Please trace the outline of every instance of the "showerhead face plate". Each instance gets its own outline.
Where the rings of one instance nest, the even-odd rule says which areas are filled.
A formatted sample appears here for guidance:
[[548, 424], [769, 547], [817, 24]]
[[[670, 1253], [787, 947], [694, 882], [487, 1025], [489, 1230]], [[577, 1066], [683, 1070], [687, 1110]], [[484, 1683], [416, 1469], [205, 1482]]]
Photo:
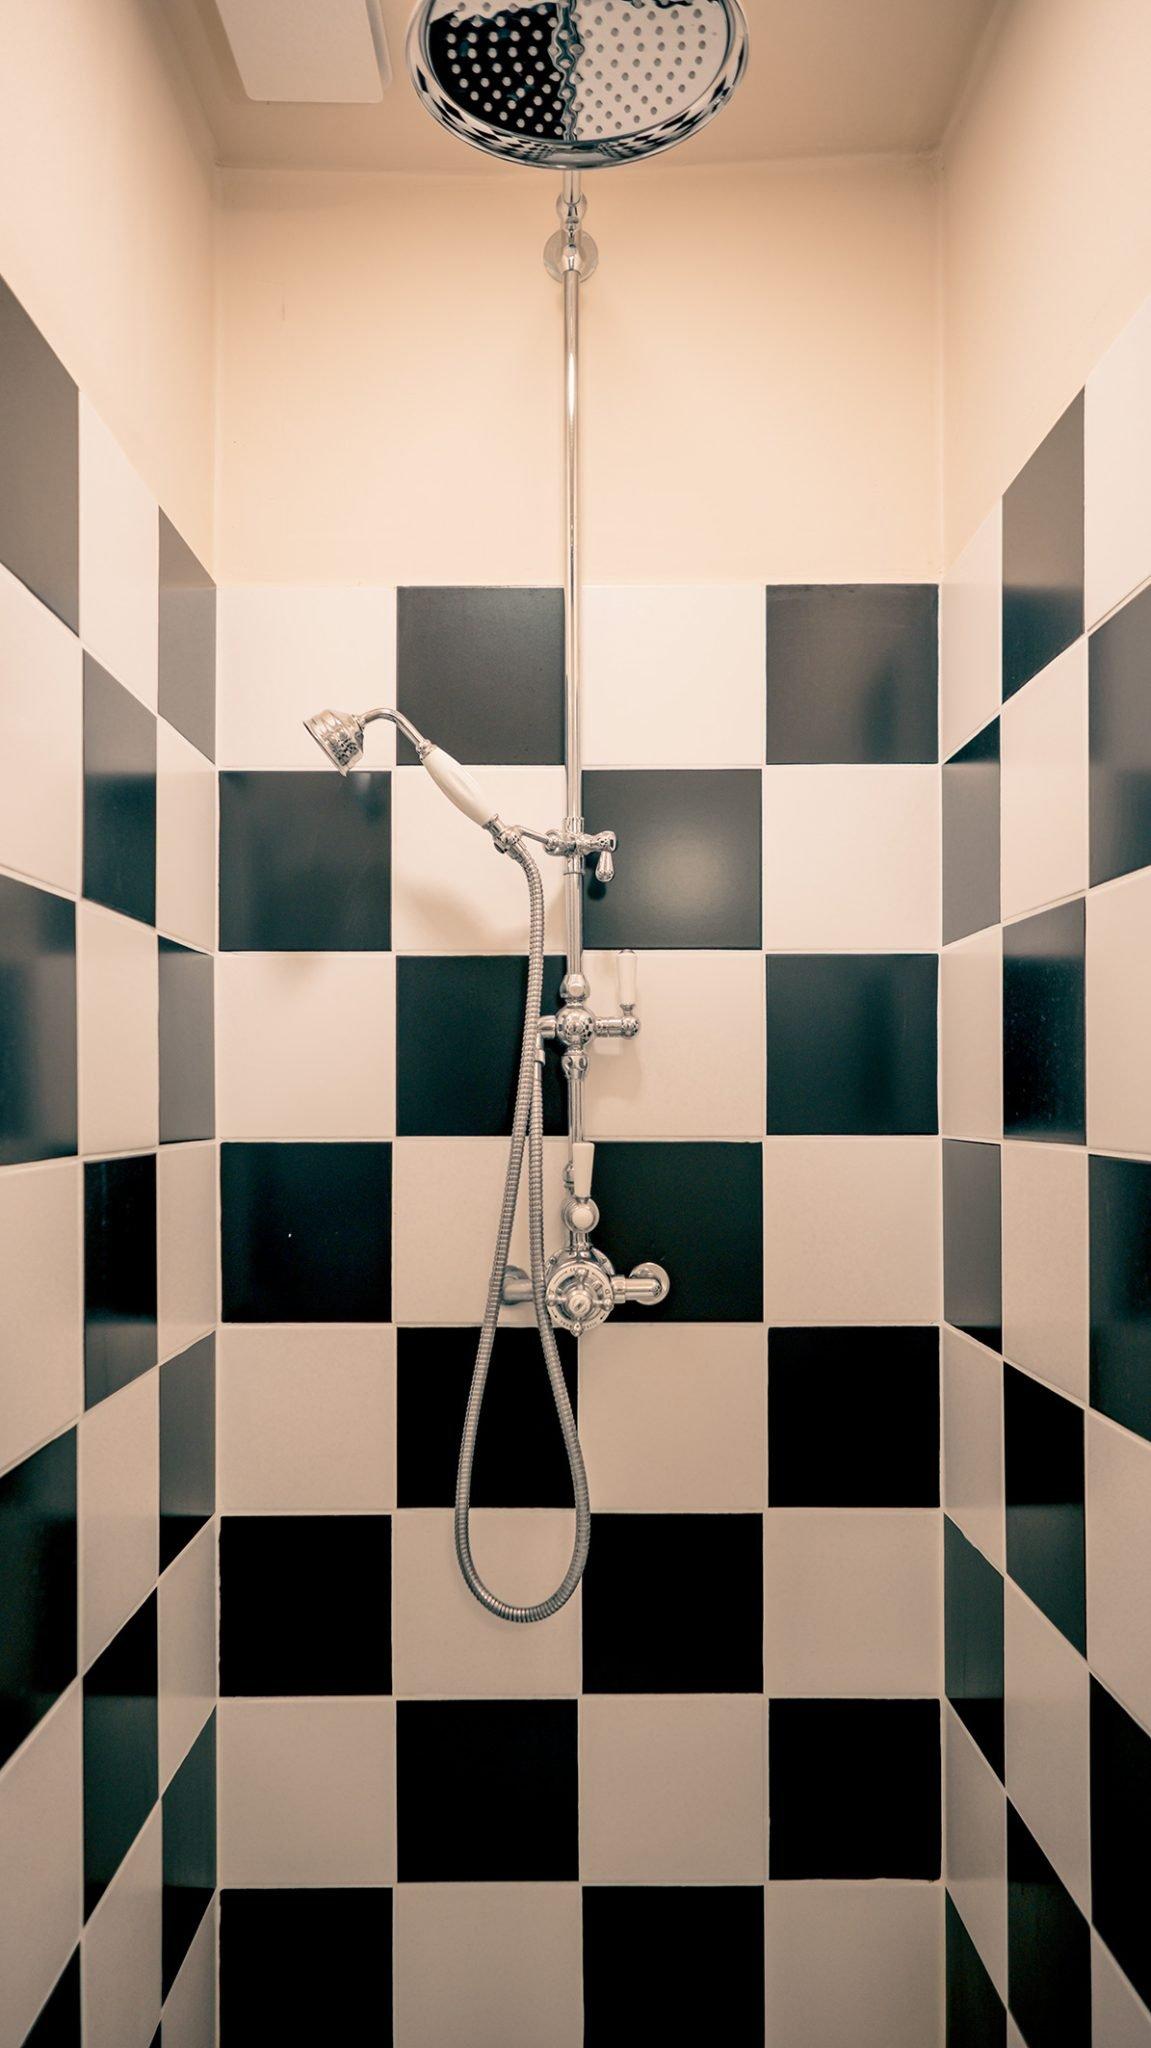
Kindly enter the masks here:
[[500, 5], [498, 0], [423, 0], [408, 32], [408, 61], [415, 87], [434, 118], [464, 141], [498, 157], [550, 168], [588, 169], [645, 158], [688, 138], [720, 111], [736, 88], [746, 64], [747, 28], [738, 0], [529, 0], [521, 6]]

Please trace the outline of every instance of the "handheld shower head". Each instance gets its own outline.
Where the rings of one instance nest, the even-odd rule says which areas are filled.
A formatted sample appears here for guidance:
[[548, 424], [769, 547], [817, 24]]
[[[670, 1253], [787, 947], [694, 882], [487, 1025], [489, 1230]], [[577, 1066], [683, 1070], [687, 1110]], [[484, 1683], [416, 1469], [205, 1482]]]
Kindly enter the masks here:
[[415, 88], [435, 119], [464, 141], [490, 154], [540, 166], [576, 171], [645, 158], [690, 137], [724, 107], [743, 75], [747, 54], [747, 24], [738, 0], [518, 0], [423, 0], [413, 19], [408, 41], [408, 64]]
[[403, 714], [391, 707], [377, 707], [360, 715], [326, 709], [303, 720], [306, 729], [343, 776], [362, 763], [365, 727], [373, 721], [386, 720], [394, 724], [411, 743], [423, 767], [445, 796], [472, 821], [485, 827], [497, 819], [496, 809], [472, 775], [449, 754], [426, 739]]

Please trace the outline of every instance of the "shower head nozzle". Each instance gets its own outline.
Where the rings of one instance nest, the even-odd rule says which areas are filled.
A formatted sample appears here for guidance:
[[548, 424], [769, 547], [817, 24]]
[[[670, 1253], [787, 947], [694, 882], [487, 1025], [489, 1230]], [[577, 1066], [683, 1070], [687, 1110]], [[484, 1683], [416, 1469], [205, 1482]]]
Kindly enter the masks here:
[[738, 0], [557, 0], [423, 0], [413, 19], [408, 40], [408, 63], [415, 89], [435, 119], [461, 139], [491, 155], [574, 172], [644, 158], [688, 138], [720, 111], [736, 88], [747, 64], [747, 24]]
[[305, 727], [343, 776], [359, 765], [363, 757], [364, 721], [359, 715], [327, 709], [305, 719]]

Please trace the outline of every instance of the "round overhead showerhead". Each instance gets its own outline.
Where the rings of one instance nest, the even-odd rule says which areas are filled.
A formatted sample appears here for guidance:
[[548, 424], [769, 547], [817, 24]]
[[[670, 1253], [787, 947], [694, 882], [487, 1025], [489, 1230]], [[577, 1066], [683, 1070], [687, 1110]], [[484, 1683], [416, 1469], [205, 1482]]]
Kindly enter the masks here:
[[357, 714], [340, 713], [328, 708], [304, 720], [305, 726], [343, 776], [359, 765], [363, 757], [364, 723]]
[[416, 90], [437, 120], [464, 141], [495, 156], [555, 169], [589, 169], [644, 158], [688, 138], [723, 108], [744, 73], [748, 28], [738, 0], [528, 0], [518, 7], [495, 0], [423, 0], [410, 26], [407, 58]]

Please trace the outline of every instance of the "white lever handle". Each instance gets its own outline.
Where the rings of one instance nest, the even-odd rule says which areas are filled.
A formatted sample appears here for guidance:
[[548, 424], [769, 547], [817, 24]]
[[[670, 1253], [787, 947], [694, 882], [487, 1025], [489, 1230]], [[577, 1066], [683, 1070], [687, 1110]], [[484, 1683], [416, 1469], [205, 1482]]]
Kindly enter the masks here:
[[577, 1141], [572, 1144], [572, 1194], [575, 1201], [586, 1202], [590, 1199], [595, 1146], [593, 1142]]
[[441, 792], [467, 816], [480, 826], [486, 826], [496, 815], [496, 808], [470, 773], [453, 757], [440, 747], [432, 746], [423, 757], [422, 764]]
[[630, 1012], [635, 1008], [637, 997], [638, 963], [636, 953], [630, 949], [620, 950], [618, 957], [618, 978], [620, 1006], [623, 1011]]

